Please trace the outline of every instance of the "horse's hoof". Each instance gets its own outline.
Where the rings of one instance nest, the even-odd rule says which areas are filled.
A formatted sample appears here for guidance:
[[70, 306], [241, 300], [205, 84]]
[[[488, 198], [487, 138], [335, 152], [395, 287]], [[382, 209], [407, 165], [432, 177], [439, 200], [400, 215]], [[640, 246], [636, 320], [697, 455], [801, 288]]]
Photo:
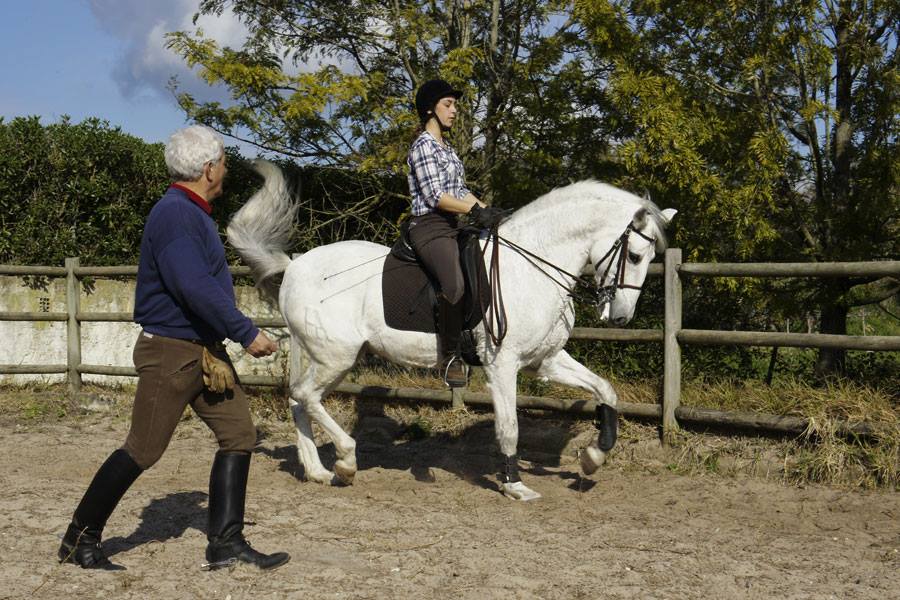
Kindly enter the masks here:
[[351, 461], [347, 461], [342, 459], [335, 462], [334, 469], [337, 478], [345, 485], [351, 485], [357, 472], [356, 462], [355, 459]]
[[311, 473], [307, 475], [307, 480], [320, 484], [325, 485], [333, 485], [333, 481], [335, 478], [335, 474], [327, 470], [323, 470], [315, 473]]
[[529, 488], [520, 481], [513, 483], [505, 483], [501, 484], [501, 490], [504, 495], [514, 500], [527, 501], [535, 500], [541, 498], [540, 494]]
[[598, 468], [603, 465], [606, 459], [606, 453], [599, 449], [593, 446], [588, 446], [581, 452], [580, 459], [580, 463], [582, 471], [585, 475], [590, 475], [597, 471]]

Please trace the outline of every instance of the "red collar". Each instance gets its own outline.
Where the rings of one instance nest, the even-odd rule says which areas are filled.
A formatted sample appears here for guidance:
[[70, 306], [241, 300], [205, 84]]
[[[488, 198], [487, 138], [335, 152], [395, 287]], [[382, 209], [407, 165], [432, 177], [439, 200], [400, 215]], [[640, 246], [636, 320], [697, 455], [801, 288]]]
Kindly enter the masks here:
[[202, 197], [188, 188], [178, 183], [171, 183], [170, 188], [175, 188], [185, 193], [189, 199], [195, 203], [209, 215], [211, 215], [212, 209], [209, 203]]

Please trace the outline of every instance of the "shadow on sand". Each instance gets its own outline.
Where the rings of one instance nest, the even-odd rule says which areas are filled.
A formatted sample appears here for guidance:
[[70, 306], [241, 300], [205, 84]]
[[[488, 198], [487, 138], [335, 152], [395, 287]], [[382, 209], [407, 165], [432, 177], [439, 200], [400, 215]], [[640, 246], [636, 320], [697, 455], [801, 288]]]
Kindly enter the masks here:
[[[386, 414], [382, 403], [356, 399], [358, 419], [350, 435], [357, 441], [357, 459], [359, 472], [374, 468], [408, 471], [418, 482], [431, 483], [435, 481], [434, 469], [441, 469], [482, 488], [499, 492], [498, 476], [502, 465], [492, 419], [473, 423], [456, 434], [426, 432], [419, 428], [407, 426]], [[530, 463], [527, 467], [520, 462], [520, 470], [533, 476], [565, 480], [569, 489], [585, 492], [593, 488], [597, 482], [582, 477], [578, 471], [549, 469], [560, 466], [560, 457], [573, 437], [573, 422], [559, 416], [547, 417], [519, 413], [519, 458]], [[300, 479], [304, 476], [295, 445], [283, 445], [272, 448], [260, 447], [256, 450], [280, 462], [280, 470]], [[318, 447], [324, 467], [331, 469], [336, 459], [334, 444], [327, 442]]]
[[152, 500], [141, 512], [140, 519], [137, 529], [126, 537], [114, 537], [104, 540], [103, 547], [109, 557], [129, 551], [138, 546], [153, 542], [162, 542], [180, 537], [189, 529], [195, 529], [205, 533], [207, 525], [207, 494], [198, 491], [172, 493], [162, 498]]

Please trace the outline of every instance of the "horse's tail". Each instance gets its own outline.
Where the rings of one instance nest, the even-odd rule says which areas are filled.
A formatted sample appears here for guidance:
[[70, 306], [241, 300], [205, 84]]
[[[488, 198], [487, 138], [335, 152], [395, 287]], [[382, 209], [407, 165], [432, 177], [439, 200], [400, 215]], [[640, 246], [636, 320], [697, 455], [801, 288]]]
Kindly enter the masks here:
[[257, 286], [277, 301], [280, 284], [279, 274], [283, 273], [292, 260], [285, 252], [291, 240], [299, 204], [292, 199], [280, 168], [271, 162], [259, 159], [252, 162], [255, 170], [265, 178], [265, 184], [234, 215], [226, 229], [228, 241], [250, 268]]

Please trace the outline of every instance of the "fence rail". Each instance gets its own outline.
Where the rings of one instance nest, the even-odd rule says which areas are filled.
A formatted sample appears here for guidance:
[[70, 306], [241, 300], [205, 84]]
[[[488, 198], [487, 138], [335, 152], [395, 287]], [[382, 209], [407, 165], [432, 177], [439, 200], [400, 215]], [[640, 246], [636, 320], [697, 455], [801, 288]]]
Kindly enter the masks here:
[[[685, 344], [833, 348], [874, 351], [900, 351], [900, 336], [866, 336], [682, 329], [682, 277], [900, 277], [900, 261], [823, 263], [682, 263], [681, 249], [673, 248], [666, 251], [663, 264], [652, 264], [649, 276], [663, 276], [665, 284], [664, 329], [624, 329], [574, 328], [569, 339], [663, 344], [664, 360], [662, 405], [620, 403], [619, 410], [623, 415], [660, 421], [664, 440], [670, 441], [682, 421], [704, 425], [729, 425], [758, 430], [797, 433], [806, 429], [808, 422], [803, 418], [680, 406], [681, 388], [681, 346]], [[135, 368], [84, 364], [81, 360], [81, 322], [132, 322], [132, 312], [93, 313], [80, 311], [80, 279], [87, 277], [134, 277], [137, 272], [137, 266], [81, 267], [78, 258], [67, 258], [64, 267], [0, 265], [0, 275], [62, 277], [67, 279], [66, 312], [0, 312], [0, 321], [54, 321], [67, 323], [67, 363], [63, 365], [0, 365], [0, 374], [65, 374], [72, 393], [80, 391], [81, 375], [136, 376]], [[447, 391], [412, 388], [392, 388], [343, 383], [335, 391], [339, 393], [384, 400], [419, 400], [460, 405], [491, 406], [489, 394], [464, 390]], [[576, 414], [593, 415], [595, 401], [530, 396], [517, 396], [518, 407], [553, 410]], [[286, 384], [283, 377], [244, 375], [240, 378], [246, 385], [277, 386]], [[845, 432], [864, 435], [871, 432], [867, 423], [845, 423], [840, 426]], [[257, 326], [274, 328], [286, 326], [281, 317], [253, 318]], [[231, 267], [234, 276], [250, 276], [249, 267]]]

